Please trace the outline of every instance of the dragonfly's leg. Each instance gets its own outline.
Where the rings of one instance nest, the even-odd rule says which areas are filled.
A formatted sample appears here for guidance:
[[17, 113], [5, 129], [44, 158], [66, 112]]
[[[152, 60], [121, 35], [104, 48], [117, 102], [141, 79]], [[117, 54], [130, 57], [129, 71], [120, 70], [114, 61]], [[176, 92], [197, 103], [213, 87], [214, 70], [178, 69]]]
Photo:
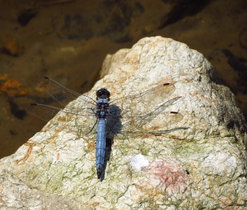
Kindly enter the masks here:
[[90, 132], [91, 133], [98, 121], [98, 118], [96, 118], [96, 120], [94, 124], [88, 133], [86, 133], [87, 136]]
[[90, 109], [93, 113], [96, 117], [97, 112], [96, 114], [96, 108], [90, 108]]

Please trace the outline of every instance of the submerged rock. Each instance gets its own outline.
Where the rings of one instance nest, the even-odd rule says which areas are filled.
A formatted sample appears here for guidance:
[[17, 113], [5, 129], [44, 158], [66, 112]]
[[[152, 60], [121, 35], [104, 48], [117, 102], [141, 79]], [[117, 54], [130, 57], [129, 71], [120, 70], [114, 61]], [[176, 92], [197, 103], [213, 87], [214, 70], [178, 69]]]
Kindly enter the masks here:
[[[44, 128], [30, 139], [12, 155], [1, 160], [0, 165], [1, 192], [0, 207], [5, 208], [19, 208], [19, 204], [24, 208], [55, 208], [46, 206], [53, 199], [52, 205], [64, 198], [64, 203], [59, 203], [61, 209], [78, 209], [78, 204], [81, 208], [150, 209], [183, 209], [216, 208], [243, 209], [247, 207], [246, 156], [245, 144], [246, 140], [246, 122], [236, 104], [233, 95], [227, 87], [217, 84], [213, 69], [209, 62], [201, 54], [182, 43], [170, 39], [159, 37], [143, 38], [130, 49], [123, 49], [112, 55], [108, 55], [103, 64], [102, 77], [89, 92], [69, 104], [64, 111], [60, 111]], [[97, 179], [95, 164], [95, 131], [88, 133], [95, 121], [94, 116], [84, 112], [93, 105], [88, 97], [95, 98], [95, 91], [103, 86], [111, 91], [111, 112], [120, 117], [109, 117], [107, 135], [107, 163], [103, 182]], [[34, 195], [42, 194], [42, 200], [38, 195], [35, 203], [26, 195], [33, 191]], [[65, 205], [71, 198], [71, 204]], [[16, 190], [20, 193], [10, 193]], [[14, 201], [21, 200], [18, 204]]]

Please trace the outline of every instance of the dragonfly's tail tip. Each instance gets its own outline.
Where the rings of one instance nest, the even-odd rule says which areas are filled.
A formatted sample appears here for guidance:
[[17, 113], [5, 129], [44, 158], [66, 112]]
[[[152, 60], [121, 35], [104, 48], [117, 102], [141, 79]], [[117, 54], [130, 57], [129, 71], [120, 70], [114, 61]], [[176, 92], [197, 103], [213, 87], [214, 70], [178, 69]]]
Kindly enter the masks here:
[[101, 182], [103, 179], [103, 173], [102, 169], [97, 169], [97, 175], [98, 179], [100, 179]]
[[102, 174], [100, 170], [97, 170], [97, 176], [99, 180], [101, 178], [101, 174]]

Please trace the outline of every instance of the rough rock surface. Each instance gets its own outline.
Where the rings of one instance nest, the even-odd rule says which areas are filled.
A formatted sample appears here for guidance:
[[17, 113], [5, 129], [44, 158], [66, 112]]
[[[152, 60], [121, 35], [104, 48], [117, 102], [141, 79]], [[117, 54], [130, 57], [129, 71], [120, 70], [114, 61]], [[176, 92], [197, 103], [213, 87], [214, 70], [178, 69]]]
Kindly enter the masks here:
[[245, 148], [246, 138], [246, 123], [235, 103], [233, 95], [227, 87], [215, 83], [216, 79], [211, 65], [201, 54], [184, 44], [170, 39], [159, 37], [143, 38], [130, 49], [119, 50], [116, 54], [107, 56], [103, 65], [102, 78], [86, 95], [95, 98], [95, 91], [102, 87], [108, 88], [111, 92], [112, 103], [116, 102], [117, 106], [113, 107], [113, 111], [121, 111], [122, 118], [108, 124], [114, 128], [108, 134], [113, 143], [108, 147], [109, 160], [106, 166], [104, 181], [97, 180], [95, 165], [95, 132], [87, 133], [94, 121], [93, 117], [82, 115], [73, 113], [85, 104], [85, 97], [81, 96], [66, 107], [66, 111], [62, 111], [54, 118], [38, 133], [31, 138], [12, 155], [1, 160], [0, 165], [0, 207], [7, 209], [25, 208], [32, 209], [79, 209], [87, 208], [106, 209], [112, 208], [119, 209], [215, 209], [219, 208], [230, 209], [247, 209], [247, 203], [246, 152]]

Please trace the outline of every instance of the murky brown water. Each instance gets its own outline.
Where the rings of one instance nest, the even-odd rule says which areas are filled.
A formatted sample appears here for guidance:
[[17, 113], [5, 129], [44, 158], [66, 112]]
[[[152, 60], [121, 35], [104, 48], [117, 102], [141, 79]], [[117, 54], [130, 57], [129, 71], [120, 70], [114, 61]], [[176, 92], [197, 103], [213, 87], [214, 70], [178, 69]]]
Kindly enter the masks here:
[[171, 38], [186, 43], [191, 47], [203, 53], [215, 67], [218, 74], [222, 81], [234, 91], [243, 111], [247, 115], [247, 32], [247, 2], [243, 0], [232, 1], [228, 0], [203, 1], [189, 0], [155, 0], [151, 3], [147, 0], [116, 1], [108, 0], [86, 0], [82, 1], [70, 0], [0, 0], [0, 91], [0, 157], [11, 154], [21, 145], [44, 125], [44, 122], [25, 113], [25, 108], [42, 94], [38, 86], [45, 74], [61, 82], [70, 88], [79, 92], [83, 92], [89, 89], [99, 77], [98, 74], [105, 56], [109, 53], [113, 53], [119, 49], [129, 47], [142, 37], [158, 35]]

